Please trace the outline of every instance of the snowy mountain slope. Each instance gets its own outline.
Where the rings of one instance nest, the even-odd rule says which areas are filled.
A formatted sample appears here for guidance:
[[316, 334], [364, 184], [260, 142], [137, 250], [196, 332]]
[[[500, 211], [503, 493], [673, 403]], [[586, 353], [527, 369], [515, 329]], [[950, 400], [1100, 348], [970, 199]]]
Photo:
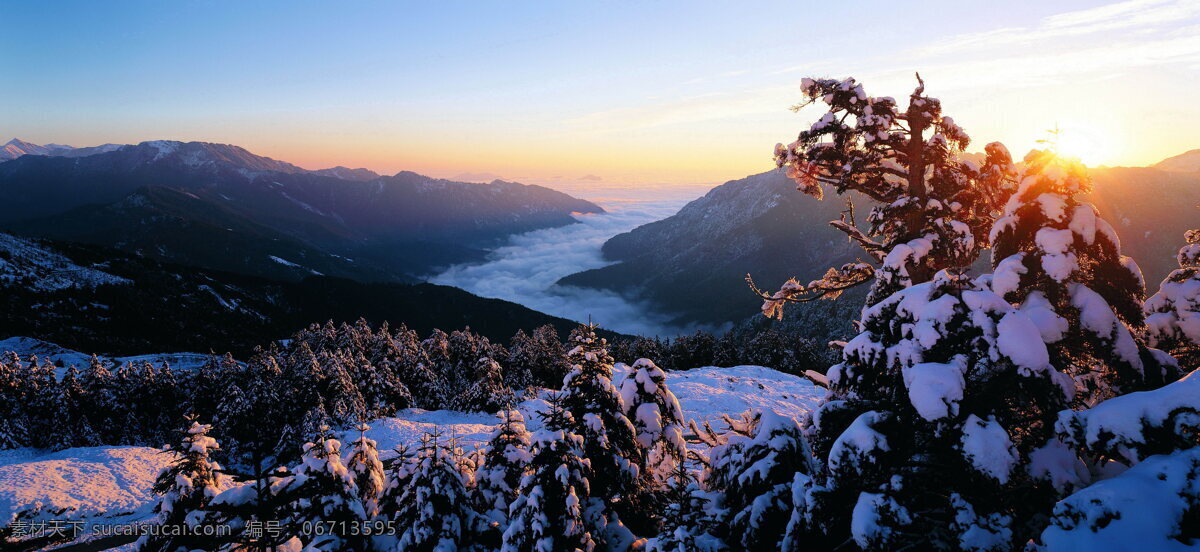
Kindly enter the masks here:
[[[61, 377], [69, 366], [73, 365], [82, 370], [90, 363], [91, 355], [65, 348], [56, 344], [29, 337], [16, 336], [0, 340], [0, 353], [14, 352], [26, 359], [31, 356], [50, 361], [58, 366], [56, 376]], [[199, 367], [209, 360], [209, 354], [185, 353], [167, 353], [125, 356], [111, 356], [97, 355], [100, 360], [111, 366], [118, 366], [130, 362], [135, 363], [148, 362], [155, 365], [166, 363], [174, 370], [191, 370]]]
[[70, 157], [82, 157], [116, 150], [125, 146], [120, 144], [106, 144], [95, 146], [78, 148], [67, 145], [55, 144], [39, 145], [15, 138], [0, 148], [0, 162], [10, 160], [25, 155], [36, 155]]
[[77, 265], [66, 257], [56, 253], [37, 241], [0, 233], [0, 284], [7, 285], [20, 284], [36, 291], [50, 291], [73, 287], [95, 287], [101, 285], [130, 283], [127, 279], [112, 275], [97, 268]]

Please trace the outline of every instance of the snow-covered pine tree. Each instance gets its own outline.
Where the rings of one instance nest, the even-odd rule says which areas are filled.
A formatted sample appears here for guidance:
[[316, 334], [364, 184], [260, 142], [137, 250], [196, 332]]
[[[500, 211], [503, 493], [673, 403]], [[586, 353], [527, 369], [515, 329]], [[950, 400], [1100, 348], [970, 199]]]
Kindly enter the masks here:
[[1200, 367], [1200, 230], [1190, 230], [1185, 235], [1186, 245], [1180, 249], [1177, 258], [1180, 268], [1173, 271], [1160, 284], [1159, 291], [1145, 302], [1144, 309], [1146, 314], [1147, 336], [1150, 345], [1168, 352], [1179, 361], [1182, 372], [1187, 373]]
[[937, 549], [1016, 550], [1040, 531], [1039, 523], [1056, 499], [1057, 452], [1054, 422], [1074, 391], [1069, 377], [1055, 370], [1034, 320], [967, 276], [942, 271], [932, 281], [905, 289], [863, 310], [862, 332], [843, 347], [844, 361], [828, 370], [830, 393], [805, 427], [816, 459], [812, 478], [796, 476], [797, 525], [788, 528], [789, 542], [823, 541], [834, 546], [850, 536], [864, 550], [894, 550], [910, 547]]
[[792, 418], [778, 415], [771, 411], [764, 411], [751, 417], [745, 416], [740, 420], [727, 420], [733, 430], [719, 436], [719, 441], [709, 450], [707, 467], [703, 479], [705, 486], [723, 494], [718, 520], [723, 536], [730, 545], [749, 550], [780, 549], [793, 509], [793, 481], [800, 477], [808, 477], [813, 471], [809, 452], [800, 427]]
[[562, 388], [563, 378], [570, 372], [571, 365], [567, 358], [566, 351], [556, 329], [550, 323], [534, 329], [531, 338], [533, 347], [528, 353], [530, 369], [536, 385], [552, 389], [558, 389]]
[[620, 392], [612, 382], [613, 361], [606, 348], [606, 340], [596, 335], [596, 326], [587, 323], [573, 331], [569, 340], [572, 350], [567, 354], [573, 369], [564, 379], [561, 397], [562, 407], [570, 413], [574, 424], [571, 431], [583, 438], [584, 457], [591, 463], [591, 501], [584, 505], [589, 522], [593, 524], [594, 536], [602, 545], [609, 535], [599, 528], [611, 524], [614, 532], [620, 528], [620, 521], [613, 522], [614, 514], [625, 514], [620, 519], [630, 518], [633, 523], [644, 523], [643, 531], [652, 529], [654, 521], [639, 504], [646, 489], [647, 480], [638, 468], [644, 461], [644, 452], [636, 439], [636, 430], [626, 415]]
[[332, 354], [323, 353], [318, 356], [319, 362], [325, 374], [325, 386], [322, 395], [324, 399], [326, 410], [332, 420], [339, 425], [348, 423], [365, 418], [368, 414], [365, 400], [359, 388], [355, 384], [348, 369], [352, 360], [339, 351]]
[[[1130, 393], [1107, 400], [1087, 410], [1062, 412], [1057, 425], [1061, 438], [1081, 452], [1095, 465], [1106, 467], [1097, 471], [1099, 482], [1078, 491], [1056, 504], [1049, 526], [1041, 536], [1042, 550], [1153, 550], [1186, 549], [1200, 542], [1200, 369], [1175, 382], [1154, 390]], [[1118, 463], [1131, 466], [1126, 472], [1106, 465]]]
[[402, 383], [388, 372], [379, 371], [375, 365], [366, 359], [362, 352], [355, 351], [339, 350], [337, 356], [342, 357], [343, 364], [354, 386], [360, 393], [363, 400], [366, 417], [387, 416], [393, 415], [397, 409], [393, 400], [399, 400], [404, 405], [400, 408], [406, 408], [412, 399], [402, 399], [399, 395], [407, 395], [407, 389], [401, 390]]
[[413, 397], [413, 406], [432, 410], [444, 408], [448, 403], [449, 395], [444, 383], [431, 368], [432, 364], [416, 332], [402, 325], [395, 333], [389, 343], [389, 348], [394, 348], [396, 361], [392, 368]]
[[515, 399], [513, 390], [505, 384], [503, 370], [497, 362], [491, 358], [483, 357], [476, 362], [473, 368], [473, 380], [459, 397], [455, 400], [456, 410], [471, 411], [494, 412], [505, 408], [509, 408]]
[[710, 545], [702, 549], [712, 549], [711, 543], [716, 539], [709, 534], [710, 524], [706, 511], [709, 500], [706, 492], [700, 488], [694, 476], [688, 469], [685, 462], [675, 463], [673, 472], [669, 475], [667, 490], [664, 497], [666, 506], [663, 516], [663, 526], [657, 537], [648, 540], [645, 552], [695, 552], [701, 550], [700, 542]]
[[484, 450], [483, 460], [475, 475], [475, 492], [480, 511], [502, 531], [507, 525], [509, 507], [517, 497], [517, 492], [523, 476], [528, 470], [532, 457], [530, 436], [526, 428], [524, 418], [518, 410], [504, 409], [499, 414], [500, 422], [492, 434]]
[[347, 458], [345, 464], [355, 481], [358, 493], [366, 519], [372, 519], [379, 515], [381, 502], [385, 490], [387, 474], [379, 457], [376, 441], [366, 437], [366, 433], [371, 427], [361, 422], [356, 428], [359, 432], [359, 438], [353, 442]]
[[435, 433], [425, 435], [408, 471], [407, 482], [395, 500], [393, 521], [401, 531], [392, 549], [398, 552], [446, 552], [469, 549], [487, 528], [487, 520], [474, 509], [468, 485], [460, 468], [458, 454], [454, 442]]
[[585, 521], [583, 509], [592, 492], [589, 483], [591, 473], [590, 462], [583, 457], [583, 438], [570, 429], [577, 425], [570, 412], [564, 409], [559, 398], [552, 398], [549, 411], [542, 414], [543, 428], [532, 435], [533, 456], [530, 465], [530, 471], [523, 476], [516, 500], [512, 504], [509, 511], [509, 523], [503, 534], [501, 552], [545, 552], [549, 551], [592, 552], [598, 549], [597, 540], [591, 532], [591, 524]]
[[1075, 405], [1093, 404], [1118, 394], [1158, 387], [1178, 377], [1176, 362], [1163, 352], [1148, 347], [1139, 335], [1144, 327], [1143, 303], [1145, 293], [1141, 270], [1131, 258], [1122, 255], [1118, 236], [1112, 226], [1099, 216], [1095, 207], [1076, 198], [1091, 189], [1086, 168], [1078, 160], [1063, 157], [1050, 150], [1036, 150], [1027, 155], [1018, 190], [1009, 199], [991, 233], [993, 260], [992, 290], [1027, 313], [1036, 324], [1051, 353], [1050, 363], [1075, 378], [1077, 390]]
[[93, 428], [87, 416], [87, 399], [85, 391], [80, 381], [80, 371], [72, 364], [67, 369], [56, 387], [55, 408], [51, 417], [59, 426], [59, 430], [50, 436], [52, 449], [57, 450], [73, 447], [97, 446], [102, 443], [100, 436]]
[[762, 310], [769, 316], [781, 316], [784, 303], [835, 297], [846, 289], [875, 279], [866, 304], [871, 305], [908, 286], [928, 281], [941, 269], [970, 265], [986, 246], [993, 213], [1006, 197], [1013, 168], [1009, 152], [999, 143], [987, 144], [983, 168], [959, 156], [971, 139], [949, 116], [943, 115], [940, 100], [924, 95], [924, 83], [918, 75], [918, 84], [903, 110], [892, 97], [869, 97], [854, 79], [802, 79], [801, 92], [806, 99], [795, 110], [821, 101], [829, 110], [793, 143], [775, 145], [775, 159], [804, 193], [822, 197], [822, 185], [829, 185], [839, 194], [865, 198], [877, 203], [865, 220], [870, 225], [866, 233], [857, 227], [852, 206], [840, 219], [830, 223], [859, 244], [878, 267], [866, 262], [849, 263], [806, 285], [790, 279], [776, 294], [760, 293], [766, 301]]
[[515, 391], [523, 391], [535, 383], [532, 368], [536, 345], [531, 337], [522, 329], [518, 329], [517, 333], [510, 340], [506, 362], [507, 370], [504, 371], [505, 383]]
[[27, 446], [29, 437], [26, 424], [26, 419], [18, 373], [21, 364], [20, 360], [15, 354], [9, 353], [0, 358], [0, 449], [7, 449]]
[[92, 355], [87, 366], [80, 375], [80, 382], [87, 400], [86, 414], [92, 426], [99, 435], [101, 443], [116, 443], [116, 430], [117, 420], [113, 420], [113, 415], [117, 410], [114, 387], [115, 383], [113, 375], [106, 365], [96, 355]]
[[686, 456], [686, 444], [683, 438], [684, 417], [679, 401], [666, 385], [666, 374], [649, 359], [642, 358], [636, 361], [621, 383], [620, 389], [626, 416], [634, 425], [638, 442], [644, 450], [643, 463], [639, 468], [659, 486], [665, 484]]
[[[324, 426], [316, 440], [305, 444], [300, 464], [294, 468], [291, 480], [281, 485], [281, 492], [292, 500], [292, 514], [290, 520], [293, 532], [300, 534], [306, 551], [342, 551], [365, 552], [371, 550], [371, 538], [353, 530], [367, 520], [354, 476], [348, 469], [341, 458], [341, 443], [330, 435], [329, 426]], [[313, 530], [316, 526], [324, 529]]]
[[220, 466], [210, 458], [211, 451], [220, 448], [215, 440], [207, 435], [212, 426], [198, 423], [193, 417], [188, 417], [179, 445], [170, 448], [176, 456], [175, 462], [160, 473], [153, 487], [155, 493], [163, 495], [154, 508], [155, 523], [163, 526], [187, 529], [183, 531], [174, 530], [145, 535], [137, 540], [136, 550], [150, 552], [176, 552], [180, 550], [215, 550], [220, 545], [217, 537], [205, 534], [199, 527], [215, 523], [208, 509], [210, 502], [227, 486], [220, 472]]

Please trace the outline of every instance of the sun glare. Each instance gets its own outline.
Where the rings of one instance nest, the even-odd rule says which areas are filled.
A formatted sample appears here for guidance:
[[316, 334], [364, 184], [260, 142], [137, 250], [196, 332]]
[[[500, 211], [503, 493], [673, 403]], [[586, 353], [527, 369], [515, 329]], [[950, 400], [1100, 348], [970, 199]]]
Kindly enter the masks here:
[[1109, 162], [1115, 152], [1115, 148], [1112, 142], [1111, 134], [1103, 132], [1087, 125], [1077, 124], [1060, 125], [1052, 139], [1055, 148], [1060, 154], [1080, 159], [1086, 166], [1098, 166]]

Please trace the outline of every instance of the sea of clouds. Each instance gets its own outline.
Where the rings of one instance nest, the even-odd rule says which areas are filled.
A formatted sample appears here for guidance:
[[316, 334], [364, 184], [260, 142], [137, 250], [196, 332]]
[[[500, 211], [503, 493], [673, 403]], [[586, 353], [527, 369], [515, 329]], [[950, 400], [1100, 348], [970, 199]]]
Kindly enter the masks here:
[[688, 188], [665, 193], [635, 194], [610, 189], [598, 196], [597, 191], [582, 196], [602, 206], [607, 213], [594, 215], [575, 215], [579, 223], [557, 228], [540, 230], [512, 236], [506, 244], [493, 251], [485, 263], [470, 265], [456, 265], [429, 279], [434, 283], [459, 287], [480, 296], [508, 300], [548, 314], [578, 321], [591, 320], [606, 328], [623, 333], [641, 335], [673, 336], [694, 331], [696, 327], [671, 324], [671, 313], [659, 313], [646, 305], [607, 291], [554, 285], [560, 278], [581, 271], [609, 265], [601, 256], [601, 245], [611, 237], [644, 224], [665, 218], [677, 212], [684, 204], [702, 194], [703, 190]]

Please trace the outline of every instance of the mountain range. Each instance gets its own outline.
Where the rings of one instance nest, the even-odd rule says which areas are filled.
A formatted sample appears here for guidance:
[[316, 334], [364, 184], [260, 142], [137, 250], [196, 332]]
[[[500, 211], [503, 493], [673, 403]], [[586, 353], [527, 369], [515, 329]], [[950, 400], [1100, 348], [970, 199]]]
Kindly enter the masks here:
[[[615, 264], [563, 277], [558, 284], [610, 290], [647, 303], [660, 311], [677, 314], [677, 323], [762, 325], [765, 319], [755, 314], [761, 301], [749, 291], [743, 277], [749, 272], [762, 288], [772, 290], [793, 275], [806, 282], [830, 267], [865, 256], [839, 232], [826, 224], [847, 207], [842, 198], [834, 196], [820, 201], [796, 191], [794, 183], [780, 172], [774, 170], [725, 183], [683, 207], [676, 215], [613, 237], [602, 246], [604, 257]], [[1140, 264], [1150, 293], [1175, 265], [1175, 253], [1183, 242], [1183, 231], [1200, 226], [1200, 172], [1165, 170], [1155, 167], [1091, 169], [1095, 189], [1086, 199], [1094, 203], [1121, 235], [1123, 251]], [[845, 338], [862, 298], [852, 291], [838, 300], [812, 303], [790, 309], [785, 324], [804, 328], [816, 338]], [[1181, 167], [1180, 158], [1197, 158], [1199, 150], [1163, 162], [1170, 167]], [[857, 201], [859, 222], [865, 218], [869, 204]], [[987, 252], [979, 266], [986, 267]]]
[[603, 213], [597, 205], [548, 188], [501, 181], [479, 184], [441, 180], [406, 171], [385, 177], [368, 170], [342, 167], [311, 171], [230, 145], [199, 142], [150, 141], [132, 145], [107, 145], [90, 148], [32, 144], [14, 139], [4, 146], [8, 161], [0, 162], [0, 189], [6, 200], [0, 204], [0, 228], [23, 235], [108, 246], [163, 261], [293, 281], [312, 275], [332, 275], [364, 281], [411, 281], [442, 266], [482, 259], [487, 249], [511, 234], [575, 223], [572, 213]]
[[0, 233], [0, 337], [31, 336], [92, 353], [124, 355], [166, 351], [231, 352], [242, 356], [315, 322], [353, 322], [362, 316], [375, 325], [388, 320], [394, 325], [402, 323], [424, 335], [435, 328], [452, 329], [469, 328], [498, 342], [506, 342], [518, 330], [552, 324], [564, 337], [576, 323], [547, 315], [507, 301], [482, 298], [456, 288], [431, 284], [367, 283], [326, 276], [310, 276], [300, 281], [282, 281], [162, 262], [105, 247], [26, 238]]

